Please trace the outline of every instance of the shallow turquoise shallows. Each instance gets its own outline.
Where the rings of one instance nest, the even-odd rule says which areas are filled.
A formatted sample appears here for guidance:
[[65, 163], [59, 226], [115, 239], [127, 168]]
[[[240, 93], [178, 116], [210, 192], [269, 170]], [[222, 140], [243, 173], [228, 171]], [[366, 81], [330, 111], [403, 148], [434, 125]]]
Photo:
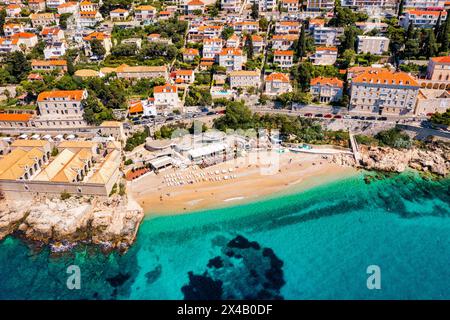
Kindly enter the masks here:
[[[296, 194], [267, 199], [256, 203], [228, 208], [176, 216], [149, 218], [141, 226], [136, 244], [123, 256], [116, 254], [104, 255], [92, 246], [80, 246], [68, 254], [58, 257], [51, 257], [47, 249], [33, 251], [22, 241], [10, 236], [0, 243], [0, 299], [183, 299], [182, 287], [189, 283], [188, 271], [200, 276], [207, 269], [208, 261], [221, 253], [229, 240], [241, 235], [265, 248], [270, 248], [283, 263], [282, 267], [284, 282], [278, 294], [285, 299], [450, 299], [450, 180], [436, 182], [421, 179], [417, 174], [407, 173], [365, 183], [362, 173]], [[69, 290], [66, 285], [68, 265], [79, 265], [81, 272], [81, 290]], [[369, 290], [367, 286], [367, 266], [379, 266], [381, 289]], [[228, 277], [225, 284], [234, 289], [237, 297], [246, 283], [239, 277]]]

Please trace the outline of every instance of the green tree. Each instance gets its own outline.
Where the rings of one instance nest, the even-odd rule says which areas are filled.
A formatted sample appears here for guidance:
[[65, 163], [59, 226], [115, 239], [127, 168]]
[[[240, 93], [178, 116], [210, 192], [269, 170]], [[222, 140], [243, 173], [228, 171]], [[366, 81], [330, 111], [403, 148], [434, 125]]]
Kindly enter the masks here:
[[228, 40], [234, 33], [234, 29], [233, 28], [229, 26], [225, 26], [222, 31], [221, 35], [224, 40]]
[[6, 8], [5, 10], [4, 8], [0, 10], [0, 35], [4, 35], [3, 26], [5, 23], [7, 14], [6, 12]]
[[246, 47], [247, 55], [248, 59], [253, 59], [254, 51], [254, 49], [252, 35], [248, 34], [246, 38]]
[[241, 101], [234, 101], [229, 104], [226, 108], [225, 115], [221, 117], [214, 120], [214, 127], [220, 130], [224, 131], [227, 129], [248, 129], [253, 128], [253, 122], [252, 113], [250, 109]]
[[90, 93], [87, 99], [82, 102], [84, 109], [83, 117], [86, 122], [91, 125], [96, 125], [96, 126], [100, 125], [103, 121], [108, 120], [114, 120], [113, 115], [111, 110], [107, 108], [96, 98], [94, 94]]
[[404, 0], [400, 0], [399, 6], [398, 7], [398, 11], [397, 18], [401, 18], [399, 17], [403, 14], [404, 4]]
[[264, 31], [268, 31], [269, 22], [266, 17], [261, 17], [259, 20], [259, 28]]
[[438, 51], [438, 46], [433, 30], [428, 30], [427, 33], [424, 44], [423, 51], [423, 55], [428, 59], [437, 55]]
[[449, 51], [449, 47], [450, 25], [450, 20], [448, 17], [450, 17], [450, 8], [448, 11], [447, 9], [447, 18], [444, 23], [441, 29], [442, 29], [439, 35], [438, 41], [441, 45], [440, 48], [440, 52], [447, 52]]
[[352, 65], [353, 65], [355, 61], [356, 55], [355, 51], [352, 49], [347, 49], [343, 52], [342, 57], [344, 59], [345, 67], [347, 68]]
[[356, 27], [352, 26], [349, 26], [344, 29], [344, 35], [343, 35], [341, 40], [341, 44], [339, 47], [341, 53], [345, 52], [345, 50], [352, 49], [350, 50], [355, 50], [356, 46], [356, 42], [357, 32]]
[[93, 55], [100, 57], [102, 57], [106, 54], [106, 50], [103, 45], [101, 41], [97, 39], [94, 39], [90, 41], [90, 45], [91, 49]]
[[62, 29], [66, 30], [67, 28], [67, 21], [72, 15], [72, 13], [64, 13], [60, 15], [59, 21], [59, 25]]
[[443, 113], [435, 113], [431, 116], [430, 121], [435, 124], [447, 126], [450, 126], [450, 108]]
[[297, 55], [300, 59], [306, 56], [306, 39], [304, 23], [303, 25], [302, 23], [300, 35], [297, 45]]
[[259, 17], [259, 6], [257, 2], [255, 0], [251, 7], [251, 14], [250, 14], [252, 18], [252, 19], [257, 20]]
[[4, 60], [4, 67], [7, 72], [11, 75], [11, 79], [13, 83], [18, 83], [26, 78], [28, 74], [31, 69], [31, 65], [25, 56], [21, 51], [15, 51], [7, 54]]
[[298, 82], [297, 80], [300, 89], [304, 92], [308, 91], [310, 88], [310, 83], [312, 78], [313, 66], [310, 62], [301, 62], [298, 68]]

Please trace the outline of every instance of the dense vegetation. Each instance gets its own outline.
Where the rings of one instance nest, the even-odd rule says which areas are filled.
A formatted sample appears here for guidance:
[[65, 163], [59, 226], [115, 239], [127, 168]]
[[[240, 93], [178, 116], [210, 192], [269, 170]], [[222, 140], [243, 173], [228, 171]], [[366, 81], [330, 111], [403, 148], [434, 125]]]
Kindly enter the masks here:
[[126, 144], [124, 150], [127, 151], [131, 151], [138, 146], [144, 143], [145, 143], [146, 138], [148, 137], [148, 133], [147, 130], [142, 130], [144, 131], [139, 131], [134, 133], [131, 137], [127, 139]]
[[433, 114], [433, 115], [430, 120], [431, 120], [432, 123], [440, 125], [449, 126], [450, 126], [450, 108], [445, 111], [446, 112], [441, 113], [437, 113]]

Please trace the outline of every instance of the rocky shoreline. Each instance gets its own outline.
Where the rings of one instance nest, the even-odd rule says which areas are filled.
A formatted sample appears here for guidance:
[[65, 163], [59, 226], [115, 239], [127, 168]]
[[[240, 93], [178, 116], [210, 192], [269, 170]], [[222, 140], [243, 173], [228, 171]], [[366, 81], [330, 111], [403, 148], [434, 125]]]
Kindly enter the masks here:
[[332, 162], [345, 166], [353, 166], [371, 170], [390, 172], [395, 172], [399, 173], [404, 171], [408, 168], [414, 169], [421, 172], [430, 173], [442, 177], [447, 177], [450, 171], [450, 146], [445, 144], [436, 144], [428, 144], [426, 149], [420, 149], [416, 147], [401, 150], [388, 147], [370, 146], [360, 145], [360, 153], [361, 159], [358, 165], [352, 156], [341, 154], [332, 156]]
[[143, 209], [131, 198], [116, 195], [107, 199], [94, 197], [72, 197], [63, 201], [57, 197], [51, 198], [43, 196], [37, 196], [30, 201], [22, 200], [5, 200], [0, 203], [0, 241], [11, 233], [39, 245], [48, 245], [53, 253], [70, 250], [79, 243], [91, 243], [99, 246], [105, 251], [117, 250], [124, 253], [133, 243], [144, 215]]

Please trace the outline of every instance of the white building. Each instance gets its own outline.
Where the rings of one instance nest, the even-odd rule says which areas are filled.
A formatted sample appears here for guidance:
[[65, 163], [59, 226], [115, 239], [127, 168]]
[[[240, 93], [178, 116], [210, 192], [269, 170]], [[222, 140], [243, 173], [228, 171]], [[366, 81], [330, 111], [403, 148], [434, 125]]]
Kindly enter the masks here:
[[37, 104], [41, 115], [46, 116], [50, 115], [59, 118], [62, 116], [77, 116], [82, 117], [83, 113], [83, 108], [82, 101], [88, 97], [88, 94], [86, 90], [61, 90], [57, 91], [47, 91], [40, 93], [37, 99]]
[[244, 56], [242, 50], [237, 48], [225, 48], [220, 52], [219, 57], [219, 65], [226, 68], [227, 71], [235, 71], [242, 70], [242, 66], [246, 61], [246, 56]]
[[338, 46], [340, 43], [339, 37], [343, 35], [344, 33], [344, 29], [342, 28], [326, 27], [317, 27], [315, 28], [314, 29], [313, 36], [315, 45], [326, 46]]
[[324, 103], [335, 102], [339, 101], [342, 97], [343, 93], [343, 81], [336, 78], [318, 77], [311, 80], [310, 87], [310, 92], [319, 102]]
[[137, 21], [142, 22], [145, 24], [151, 22], [155, 19], [157, 12], [156, 8], [150, 5], [142, 5], [135, 8], [135, 17]]
[[221, 0], [220, 2], [222, 10], [232, 12], [238, 12], [240, 9], [242, 2], [241, 4], [241, 0]]
[[272, 73], [266, 77], [265, 82], [265, 94], [268, 95], [277, 95], [289, 92], [292, 92], [292, 86], [289, 79], [289, 75], [288, 74], [280, 73]]
[[44, 53], [45, 59], [53, 59], [62, 57], [65, 55], [67, 47], [65, 42], [53, 42], [45, 47], [44, 49]]
[[294, 51], [290, 50], [283, 51], [281, 50], [275, 50], [274, 53], [274, 63], [278, 64], [279, 67], [284, 68], [290, 68], [294, 65], [293, 64]]
[[180, 102], [176, 86], [168, 84], [154, 87], [154, 104], [157, 109], [171, 110], [179, 108]]
[[335, 47], [317, 47], [315, 52], [311, 57], [310, 55], [310, 59], [314, 65], [332, 65], [336, 62], [338, 55], [338, 49]]
[[406, 73], [402, 72], [394, 72], [383, 69], [378, 69], [372, 68], [358, 75], [352, 79], [351, 88], [350, 111], [353, 112], [379, 114], [386, 114], [399, 115], [412, 114], [415, 108], [418, 92], [420, 87], [416, 80]]
[[212, 38], [210, 39], [204, 39], [203, 41], [203, 45], [202, 54], [203, 58], [212, 58], [216, 59], [218, 55], [221, 51], [223, 47], [223, 40], [219, 38]]
[[447, 1], [443, 0], [405, 0], [404, 3], [404, 7], [407, 8], [444, 8]]
[[307, 0], [307, 10], [310, 11], [320, 11], [324, 10], [325, 11], [329, 11], [333, 9], [334, 7], [334, 0]]
[[239, 71], [232, 71], [229, 73], [230, 85], [231, 88], [244, 87], [252, 87], [259, 88], [261, 84], [261, 78], [260, 73], [258, 70], [252, 71], [246, 71], [243, 70]]
[[405, 28], [409, 28], [408, 27], [411, 22], [415, 27], [422, 28], [433, 28], [441, 16], [441, 22], [446, 21], [447, 14], [445, 10], [440, 11], [424, 10], [410, 10], [405, 12], [403, 19], [400, 20], [400, 25]]
[[389, 51], [389, 42], [390, 42], [389, 38], [380, 36], [359, 36], [356, 38], [358, 38], [357, 42], [358, 44], [357, 53], [370, 53], [376, 55], [380, 55]]

